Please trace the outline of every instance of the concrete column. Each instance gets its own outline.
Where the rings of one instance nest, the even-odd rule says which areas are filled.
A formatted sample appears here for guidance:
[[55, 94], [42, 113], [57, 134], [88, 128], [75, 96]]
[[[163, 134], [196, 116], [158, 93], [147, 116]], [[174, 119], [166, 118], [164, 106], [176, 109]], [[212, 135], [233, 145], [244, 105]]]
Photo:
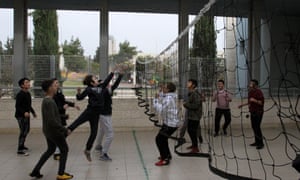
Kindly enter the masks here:
[[270, 78], [270, 70], [271, 50], [271, 36], [268, 22], [266, 19], [262, 19], [261, 22], [261, 47], [262, 47], [261, 51], [262, 55], [260, 61], [260, 77], [259, 82], [260, 80], [261, 87], [263, 91], [265, 96], [269, 96]]
[[100, 78], [104, 78], [107, 76], [108, 72], [109, 65], [108, 60], [108, 55], [109, 37], [109, 17], [108, 4], [107, 0], [101, 1], [102, 3], [102, 5], [100, 11], [100, 56], [99, 60], [100, 66]]
[[236, 87], [236, 72], [235, 70], [236, 66], [237, 54], [237, 49], [232, 47], [235, 47], [236, 43], [235, 32], [236, 22], [236, 18], [227, 17], [226, 20], [226, 26], [228, 30], [225, 31], [225, 40], [226, 38], [225, 45], [225, 57], [226, 75], [225, 80], [226, 88], [233, 92], [235, 91]]
[[14, 0], [14, 53], [12, 61], [12, 71], [13, 81], [14, 93], [18, 87], [18, 80], [23, 77], [27, 76], [27, 59], [28, 55], [27, 48], [27, 9], [26, 0]]
[[[187, 73], [183, 73], [185, 72], [184, 67], [185, 69], [185, 63], [189, 62], [188, 61], [189, 49], [188, 44], [189, 46], [189, 34], [187, 33], [179, 40], [178, 49], [178, 62], [179, 78], [178, 95], [179, 99], [182, 99], [185, 93], [184, 91], [187, 79]], [[178, 28], [178, 34], [179, 34], [187, 27], [189, 22], [188, 11], [188, 5], [187, 0], [180, 0], [179, 3]]]
[[249, 38], [249, 49], [248, 53], [249, 59], [248, 57], [249, 69], [249, 74], [250, 78], [248, 79], [255, 79], [260, 80], [260, 66], [261, 46], [260, 42], [261, 36], [260, 32], [261, 24], [261, 20], [260, 16], [257, 12], [260, 7], [260, 2], [256, 0], [252, 1], [251, 2], [251, 12], [249, 16], [248, 26], [249, 28], [249, 34], [248, 32]]

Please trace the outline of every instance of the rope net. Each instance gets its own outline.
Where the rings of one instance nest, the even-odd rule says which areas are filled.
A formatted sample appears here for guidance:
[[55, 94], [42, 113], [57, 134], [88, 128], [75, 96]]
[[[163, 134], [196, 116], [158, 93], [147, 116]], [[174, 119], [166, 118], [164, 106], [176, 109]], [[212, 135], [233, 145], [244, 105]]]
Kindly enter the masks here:
[[[183, 58], [179, 58], [179, 41], [188, 33], [192, 38], [195, 25], [204, 14], [213, 8], [215, 1], [209, 1], [199, 12], [195, 18], [175, 40], [155, 58], [146, 59], [136, 63], [136, 68], [139, 86], [135, 88], [139, 106], [145, 108], [145, 112], [154, 125], [160, 127], [162, 123], [162, 117], [153, 110], [152, 101], [162, 84], [168, 82], [176, 83], [178, 94], [182, 93], [177, 103], [181, 125], [185, 118], [185, 110], [182, 105], [187, 93], [186, 83], [189, 78], [195, 78], [198, 82], [198, 89], [205, 97], [203, 104], [203, 113], [200, 123], [203, 138], [203, 142], [200, 146], [201, 151], [197, 153], [188, 153], [186, 147], [190, 146], [189, 137], [185, 137], [188, 143], [180, 142], [179, 132], [180, 128], [170, 138], [174, 139], [175, 152], [181, 156], [190, 156], [208, 158], [208, 164], [211, 171], [227, 179], [295, 179], [298, 175], [297, 171], [291, 166], [300, 149], [300, 132], [299, 128], [300, 114], [299, 100], [300, 96], [300, 61], [299, 56], [300, 48], [300, 27], [292, 25], [299, 19], [283, 15], [279, 16], [266, 10], [266, 15], [256, 25], [249, 28], [249, 18], [231, 18], [221, 17], [224, 26], [220, 27], [215, 20], [215, 34], [222, 34], [225, 44], [223, 51], [224, 56], [215, 58], [205, 57], [193, 57], [189, 55]], [[250, 121], [248, 107], [238, 108], [239, 104], [247, 102], [248, 82], [255, 77], [259, 78], [259, 87], [263, 91], [265, 99], [262, 127], [264, 147], [261, 151], [248, 145], [255, 141]], [[211, 100], [213, 92], [217, 90], [216, 83], [219, 79], [225, 80], [225, 87], [232, 94], [233, 100], [230, 104], [232, 121], [228, 129], [228, 135], [213, 136], [214, 129], [215, 103]], [[230, 6], [234, 6], [234, 3], [224, 6], [224, 11]], [[283, 34], [289, 37], [277, 37]], [[256, 55], [249, 55], [255, 51]], [[258, 38], [258, 40], [249, 40]], [[284, 30], [280, 27], [284, 26]]]

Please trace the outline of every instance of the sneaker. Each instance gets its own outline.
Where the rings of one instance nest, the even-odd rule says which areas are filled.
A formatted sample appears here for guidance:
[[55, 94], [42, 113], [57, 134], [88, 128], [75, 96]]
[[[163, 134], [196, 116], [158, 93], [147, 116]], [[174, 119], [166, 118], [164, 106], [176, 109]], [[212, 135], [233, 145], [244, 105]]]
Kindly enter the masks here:
[[20, 150], [16, 153], [19, 155], [25, 156], [29, 156], [29, 153], [26, 152], [22, 150]]
[[68, 180], [73, 178], [73, 175], [72, 175], [68, 173], [64, 173], [63, 175], [57, 175], [57, 178], [55, 179], [60, 180]]
[[38, 172], [31, 172], [29, 175], [29, 176], [34, 178], [39, 179], [43, 177], [43, 175]]
[[29, 150], [29, 148], [25, 146], [24, 147], [23, 145], [22, 150], [27, 151]]
[[264, 147], [264, 145], [262, 143], [261, 145], [257, 145], [256, 148], [258, 150], [265, 148]]
[[54, 160], [60, 160], [60, 154], [54, 154], [53, 157]]
[[104, 154], [100, 156], [100, 160], [105, 161], [112, 161], [112, 160], [105, 152]]
[[85, 149], [84, 153], [88, 161], [91, 162], [92, 161], [91, 156], [91, 155], [90, 151], [86, 150]]
[[164, 166], [169, 165], [170, 161], [169, 163], [169, 160], [161, 160], [155, 163], [156, 166]]

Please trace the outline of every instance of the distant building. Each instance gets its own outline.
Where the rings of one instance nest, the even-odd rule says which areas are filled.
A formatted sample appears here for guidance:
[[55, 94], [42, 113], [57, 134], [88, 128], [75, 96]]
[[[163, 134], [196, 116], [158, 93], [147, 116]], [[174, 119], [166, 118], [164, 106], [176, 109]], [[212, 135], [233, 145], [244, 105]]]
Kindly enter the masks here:
[[117, 53], [116, 46], [116, 42], [113, 36], [109, 36], [109, 43], [108, 52], [109, 50], [108, 54], [111, 55], [116, 54]]

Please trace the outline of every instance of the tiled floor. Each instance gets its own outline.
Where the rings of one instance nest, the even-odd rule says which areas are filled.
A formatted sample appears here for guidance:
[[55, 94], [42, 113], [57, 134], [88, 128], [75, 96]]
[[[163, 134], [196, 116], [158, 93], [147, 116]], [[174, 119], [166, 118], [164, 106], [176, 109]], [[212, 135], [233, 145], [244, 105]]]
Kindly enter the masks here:
[[[153, 164], [157, 161], [158, 153], [154, 140], [156, 132], [150, 131], [146, 132], [117, 132], [109, 153], [113, 161], [111, 162], [105, 162], [98, 160], [99, 154], [93, 151], [93, 162], [88, 162], [83, 154], [84, 147], [88, 133], [78, 133], [74, 132], [68, 139], [69, 146], [70, 150], [67, 165], [66, 171], [75, 175], [73, 179], [78, 180], [160, 180], [165, 179], [180, 180], [184, 179], [188, 180], [204, 179], [222, 179], [209, 171], [208, 166], [208, 160], [199, 158], [187, 157], [180, 157], [174, 154], [172, 162], [169, 166], [161, 167], [157, 167]], [[17, 134], [0, 134], [1, 143], [0, 158], [0, 180], [22, 180], [31, 179], [28, 175], [46, 147], [44, 136], [39, 133], [32, 133], [28, 136], [26, 145], [30, 148], [30, 155], [26, 157], [16, 155], [16, 150]], [[58, 162], [51, 158], [46, 163], [41, 171], [45, 180], [53, 180], [56, 176], [58, 166]], [[173, 149], [174, 142], [170, 140], [170, 145]]]
[[[207, 158], [191, 157], [181, 157], [173, 153], [173, 158], [170, 166], [161, 167], [157, 167], [153, 164], [157, 161], [158, 153], [154, 140], [157, 131], [128, 131], [126, 132], [116, 132], [114, 140], [109, 153], [113, 160], [112, 162], [104, 162], [99, 160], [99, 154], [95, 152], [92, 153], [93, 162], [88, 162], [83, 154], [84, 147], [88, 134], [84, 132], [75, 132], [68, 138], [69, 148], [70, 149], [66, 171], [74, 174], [74, 180], [218, 180], [222, 178], [212, 173], [209, 169]], [[27, 180], [31, 179], [28, 175], [44, 150], [46, 146], [43, 134], [37, 133], [31, 133], [27, 139], [27, 145], [30, 149], [30, 156], [25, 157], [16, 155], [16, 150], [17, 134], [0, 134], [1, 143], [0, 156], [0, 180]], [[221, 136], [214, 138], [205, 134], [206, 141], [210, 139], [216, 154], [222, 154], [222, 152], [229, 156], [231, 155], [229, 151], [232, 146], [223, 146], [230, 143], [232, 139], [230, 136]], [[41, 171], [45, 180], [53, 180], [56, 176], [58, 166], [58, 162], [50, 158]], [[284, 138], [279, 142], [273, 143], [268, 143], [276, 160], [281, 156], [285, 157], [285, 153], [281, 151], [284, 144]], [[295, 179], [299, 178], [297, 173], [292, 168], [279, 170], [277, 172], [281, 179]], [[228, 159], [225, 163], [221, 158], [215, 156], [212, 160], [214, 161], [218, 160], [218, 166], [221, 167], [228, 165], [227, 170], [237, 172], [236, 164]], [[247, 154], [252, 158], [257, 157], [267, 158], [269, 148], [266, 147], [259, 152], [254, 149], [247, 150]], [[235, 142], [235, 155], [242, 158], [245, 153], [242, 138], [239, 142]], [[251, 162], [251, 171], [254, 176], [260, 173], [263, 173], [259, 161], [257, 165]], [[248, 163], [239, 163], [239, 172], [249, 174]], [[257, 176], [261, 179], [278, 179], [273, 176], [267, 176], [269, 177]], [[266, 136], [271, 137], [273, 130], [265, 131]], [[201, 146], [203, 151], [207, 151], [207, 143]], [[173, 149], [175, 142], [170, 139], [170, 146]], [[251, 138], [245, 143], [247, 144], [252, 140]], [[266, 171], [272, 171], [272, 169], [266, 168]], [[277, 160], [276, 165], [281, 163]]]

